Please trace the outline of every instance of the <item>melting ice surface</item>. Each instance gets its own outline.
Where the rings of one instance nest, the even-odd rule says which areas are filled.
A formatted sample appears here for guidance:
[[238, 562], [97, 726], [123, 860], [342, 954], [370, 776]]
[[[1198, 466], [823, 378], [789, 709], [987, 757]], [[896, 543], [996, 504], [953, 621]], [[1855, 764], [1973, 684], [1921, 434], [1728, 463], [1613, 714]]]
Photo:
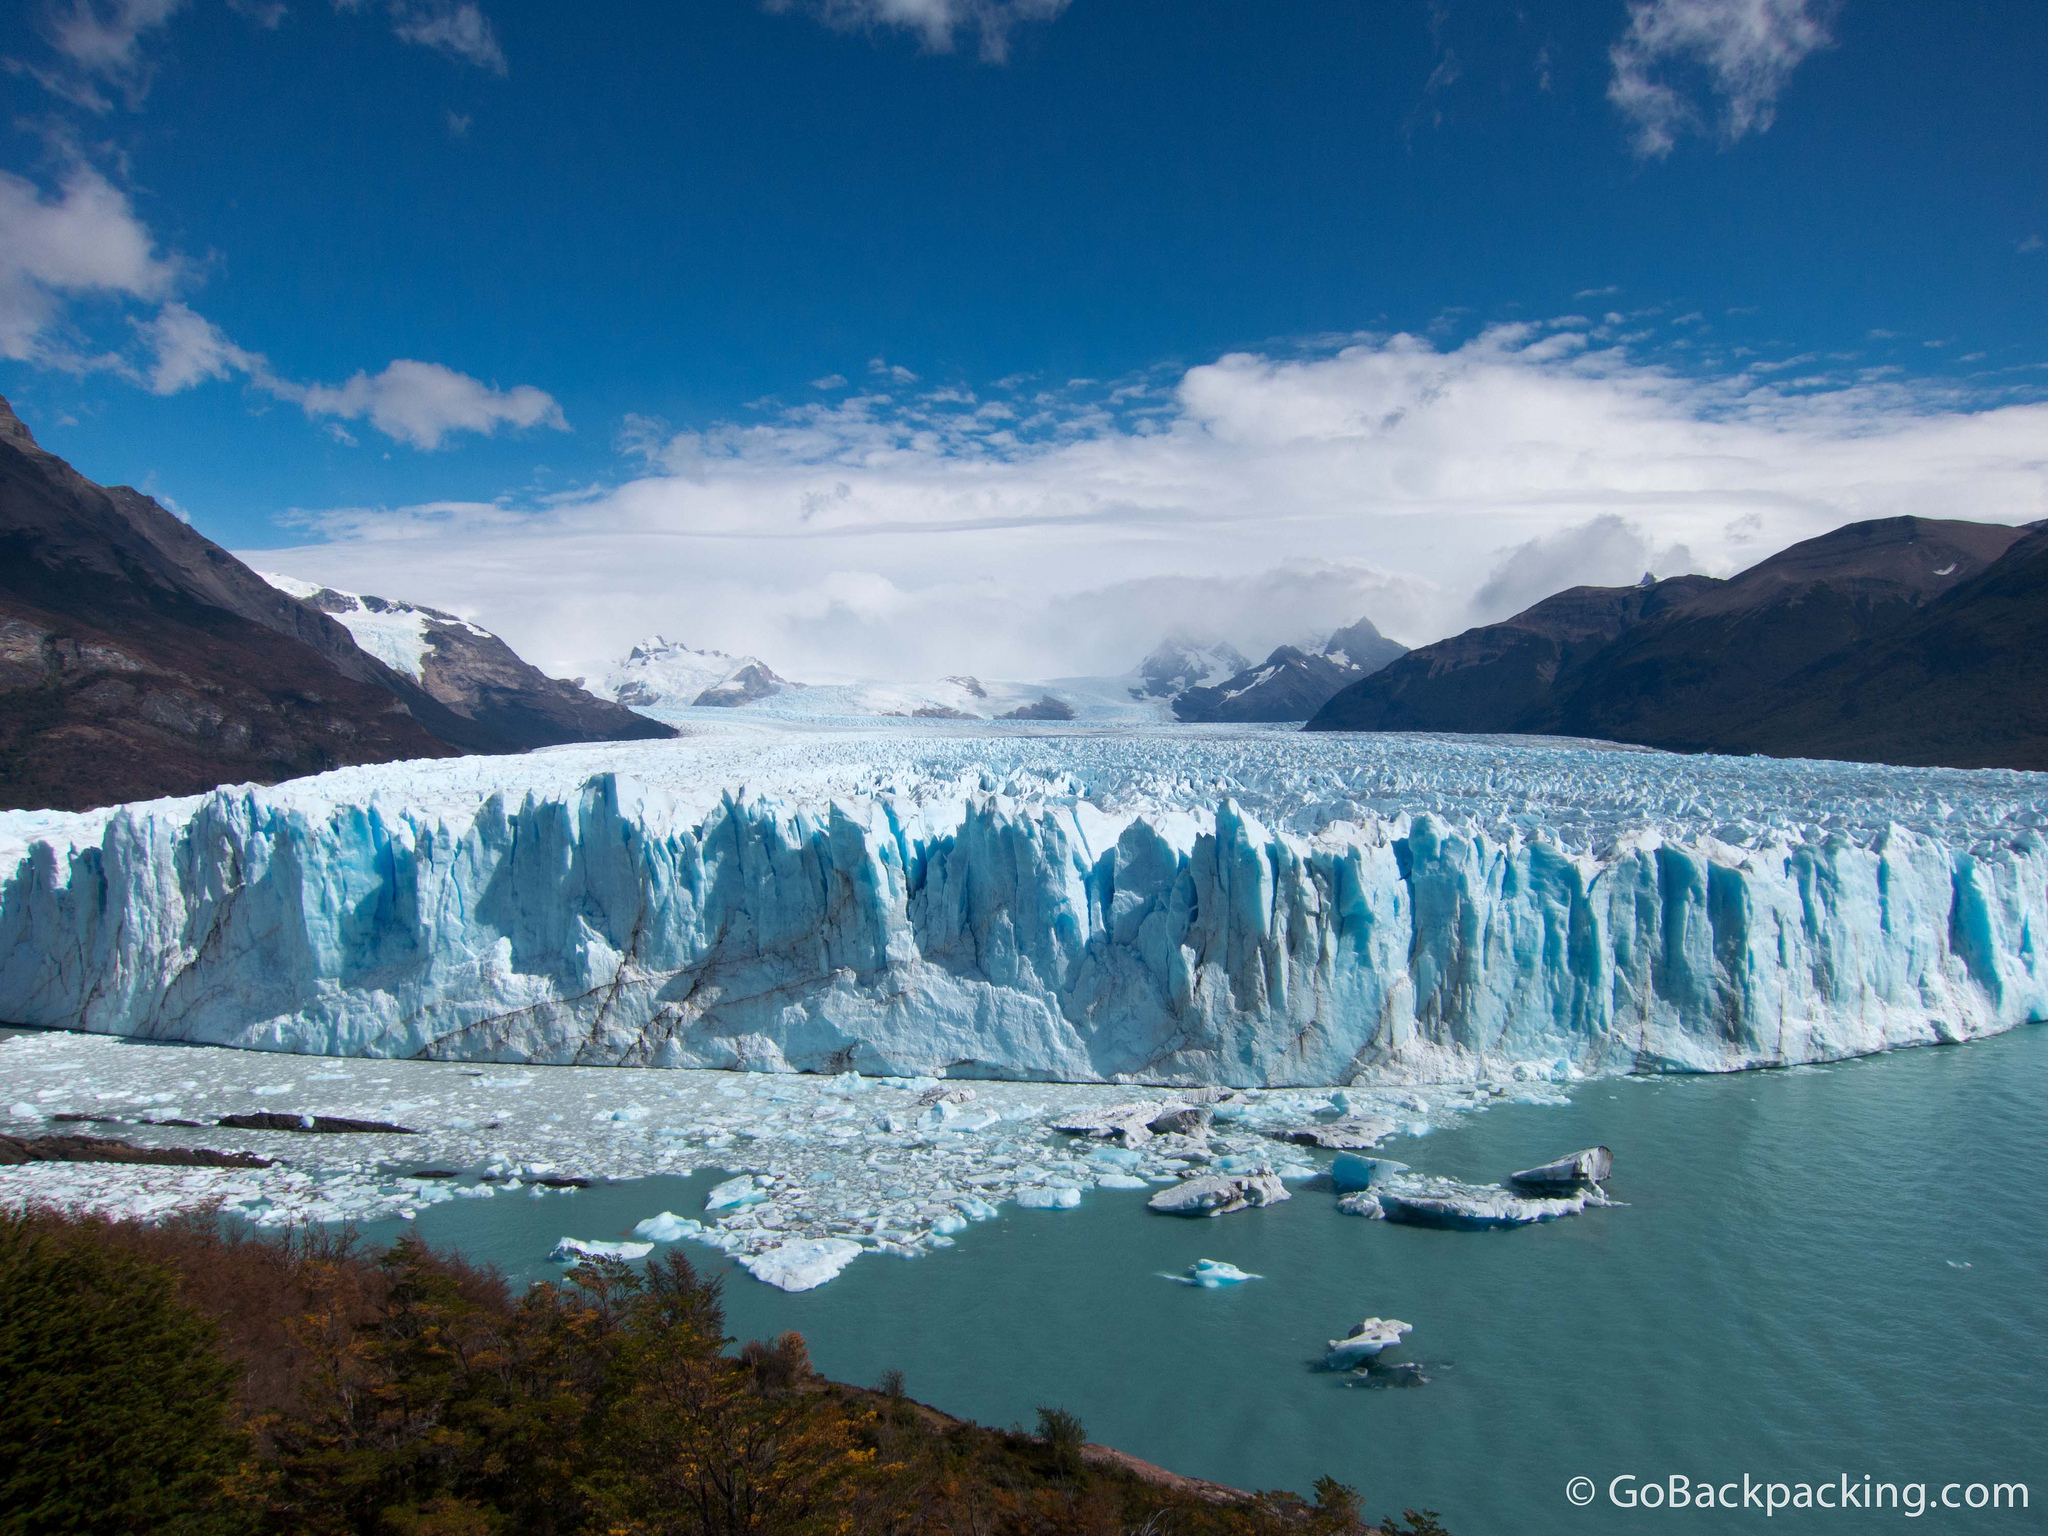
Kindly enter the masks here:
[[[695, 726], [686, 739], [348, 769], [283, 785], [85, 813], [0, 815], [0, 1019], [109, 1034], [357, 1057], [1241, 1086], [1500, 1080], [1794, 1064], [1987, 1033], [2048, 1014], [2048, 782], [2042, 776], [1701, 757], [1506, 739], [1334, 736], [1247, 729], [945, 729], [736, 720]], [[949, 1129], [976, 1136], [1016, 1101], [998, 1093]]]

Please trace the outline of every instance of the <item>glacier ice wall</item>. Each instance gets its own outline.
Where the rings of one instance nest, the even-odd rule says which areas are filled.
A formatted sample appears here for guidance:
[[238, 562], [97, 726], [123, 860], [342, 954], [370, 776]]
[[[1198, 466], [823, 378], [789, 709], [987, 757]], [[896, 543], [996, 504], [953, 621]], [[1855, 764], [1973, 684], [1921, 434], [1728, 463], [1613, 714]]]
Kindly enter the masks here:
[[[402, 765], [137, 807], [17, 832], [0, 876], [0, 1020], [141, 1037], [345, 1055], [1268, 1085], [1640, 1070], [1725, 1070], [1832, 1059], [1909, 1043], [1961, 1040], [2048, 1016], [2048, 846], [2040, 815], [2048, 790], [2022, 775], [1921, 777], [1896, 797], [1860, 769], [1861, 817], [1830, 816], [1828, 783], [1801, 781], [1812, 804], [1797, 818], [1731, 820], [1745, 792], [1699, 761], [1616, 753], [1454, 761], [1463, 798], [1390, 783], [1389, 751], [1245, 738], [1214, 757], [1096, 772], [1104, 748], [1031, 747], [1047, 775], [970, 771], [996, 749], [965, 742], [940, 765], [894, 756], [890, 772], [826, 773], [840, 746], [811, 744], [812, 766], [645, 756], [643, 773], [582, 772], [598, 759], [551, 758], [553, 778], [529, 788], [463, 780], [444, 765]], [[1697, 781], [1658, 815], [1637, 803], [1656, 776]], [[1998, 804], [1956, 810], [1974, 780], [2005, 785]], [[1292, 777], [1249, 773], [1246, 753]], [[1883, 817], [1910, 799], [1913, 825]]]

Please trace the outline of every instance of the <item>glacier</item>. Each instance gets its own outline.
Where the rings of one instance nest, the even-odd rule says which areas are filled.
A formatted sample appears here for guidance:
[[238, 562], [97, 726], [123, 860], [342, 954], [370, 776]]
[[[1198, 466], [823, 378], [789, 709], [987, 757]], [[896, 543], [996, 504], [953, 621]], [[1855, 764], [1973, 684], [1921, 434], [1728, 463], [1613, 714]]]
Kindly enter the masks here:
[[2048, 1016], [2048, 776], [1671, 755], [1557, 740], [1317, 735], [1258, 728], [1118, 729], [733, 721], [665, 741], [346, 769], [308, 779], [88, 812], [0, 814], [0, 1021], [136, 1038], [375, 1058], [1254, 1087], [1545, 1078], [1782, 1066], [1982, 1035]]

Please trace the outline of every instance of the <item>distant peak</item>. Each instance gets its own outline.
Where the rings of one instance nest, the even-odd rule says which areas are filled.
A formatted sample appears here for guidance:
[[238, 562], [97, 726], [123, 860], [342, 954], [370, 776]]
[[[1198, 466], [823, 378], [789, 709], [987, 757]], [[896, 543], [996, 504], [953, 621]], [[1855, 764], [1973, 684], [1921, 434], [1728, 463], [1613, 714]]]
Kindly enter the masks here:
[[1646, 570], [1637, 584], [1638, 588], [1647, 589], [1655, 586], [1657, 580], [1652, 572]]

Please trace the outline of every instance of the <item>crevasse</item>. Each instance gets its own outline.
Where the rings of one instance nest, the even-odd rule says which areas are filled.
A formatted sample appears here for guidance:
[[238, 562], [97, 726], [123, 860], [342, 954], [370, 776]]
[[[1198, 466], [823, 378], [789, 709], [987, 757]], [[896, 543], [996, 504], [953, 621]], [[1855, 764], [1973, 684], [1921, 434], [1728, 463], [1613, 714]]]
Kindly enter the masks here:
[[1911, 1043], [1961, 1040], [2048, 1016], [2048, 844], [2035, 827], [1944, 837], [1940, 825], [1766, 831], [1738, 844], [1700, 827], [1625, 826], [1580, 849], [1518, 823], [1360, 809], [1310, 825], [1270, 828], [1236, 799], [1100, 803], [1073, 784], [931, 797], [813, 785], [679, 800], [613, 771], [569, 783], [404, 804], [406, 796], [247, 789], [120, 809], [66, 835], [27, 836], [0, 887], [0, 1020], [286, 1051], [507, 1061], [1264, 1085], [1745, 1068], [1833, 1059]]

